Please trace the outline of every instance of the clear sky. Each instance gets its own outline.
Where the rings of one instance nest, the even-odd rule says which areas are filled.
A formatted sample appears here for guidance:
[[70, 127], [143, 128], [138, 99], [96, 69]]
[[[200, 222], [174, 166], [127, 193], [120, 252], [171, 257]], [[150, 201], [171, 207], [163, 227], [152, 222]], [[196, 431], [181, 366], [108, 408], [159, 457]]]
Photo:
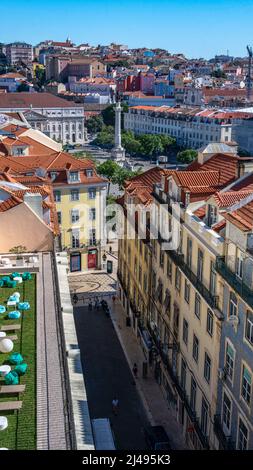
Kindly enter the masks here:
[[21, 40], [35, 44], [45, 39], [65, 40], [68, 35], [76, 44], [87, 42], [93, 45], [114, 42], [126, 44], [130, 47], [159, 47], [167, 49], [171, 52], [183, 52], [186, 56], [196, 58], [203, 57], [210, 58], [217, 54], [229, 53], [234, 56], [246, 56], [246, 44], [253, 44], [253, 0], [78, 0], [21, 0], [0, 0], [0, 16], [1, 20], [0, 35], [0, 42], [11, 42], [17, 40]]

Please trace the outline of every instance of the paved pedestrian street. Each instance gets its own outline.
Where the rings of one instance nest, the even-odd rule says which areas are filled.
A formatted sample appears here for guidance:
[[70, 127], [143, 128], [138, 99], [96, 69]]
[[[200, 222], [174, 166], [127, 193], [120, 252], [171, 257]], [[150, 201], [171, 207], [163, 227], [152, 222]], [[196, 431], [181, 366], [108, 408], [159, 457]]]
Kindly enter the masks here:
[[[75, 307], [74, 314], [76, 327], [87, 392], [89, 408], [91, 419], [96, 418], [109, 418], [111, 422], [117, 449], [126, 450], [146, 449], [146, 445], [143, 433], [143, 429], [147, 423], [147, 417], [141, 400], [136, 388], [135, 381], [110, 318], [108, 318], [102, 310], [94, 310], [90, 311], [86, 306]], [[118, 415], [114, 415], [112, 409], [112, 401], [115, 397], [119, 400]]]

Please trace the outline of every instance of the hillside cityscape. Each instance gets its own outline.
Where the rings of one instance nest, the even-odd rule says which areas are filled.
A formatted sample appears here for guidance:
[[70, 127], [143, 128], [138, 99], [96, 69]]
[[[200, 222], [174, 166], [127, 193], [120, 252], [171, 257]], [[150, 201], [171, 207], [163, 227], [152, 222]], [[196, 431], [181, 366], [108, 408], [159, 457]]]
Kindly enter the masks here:
[[253, 80], [252, 45], [244, 44], [244, 57], [234, 57], [228, 52], [209, 59], [185, 57], [183, 50], [176, 53], [160, 48], [131, 48], [126, 44], [76, 44], [62, 32], [62, 41], [45, 39], [35, 45], [20, 41], [0, 43], [0, 435], [0, 448], [8, 450], [154, 451], [199, 450], [253, 450]]

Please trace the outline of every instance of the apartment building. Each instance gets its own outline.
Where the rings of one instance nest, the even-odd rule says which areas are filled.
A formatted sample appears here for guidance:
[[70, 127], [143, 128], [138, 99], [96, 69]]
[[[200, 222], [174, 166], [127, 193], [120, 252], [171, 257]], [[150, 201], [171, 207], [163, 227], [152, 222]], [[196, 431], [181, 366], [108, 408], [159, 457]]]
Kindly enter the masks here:
[[124, 129], [132, 131], [137, 134], [147, 133], [156, 134], [167, 134], [175, 137], [179, 145], [186, 146], [190, 148], [198, 148], [211, 142], [231, 142], [236, 135], [232, 132], [233, 126], [239, 123], [252, 117], [252, 113], [234, 112], [228, 112], [210, 109], [191, 108], [159, 106], [132, 106], [124, 116]]
[[59, 244], [68, 254], [71, 271], [78, 271], [99, 268], [101, 264], [101, 258], [103, 254], [106, 241], [104, 234], [104, 212], [106, 201], [107, 180], [97, 175], [93, 162], [88, 160], [83, 161], [76, 159], [69, 154], [61, 151], [59, 145], [38, 131], [26, 127], [16, 120], [12, 121], [5, 120], [0, 127], [0, 168], [11, 176], [22, 179], [24, 186], [29, 180], [47, 179], [52, 186], [57, 213], [57, 218], [60, 229], [60, 239]]
[[4, 52], [5, 54], [7, 59], [7, 63], [10, 65], [15, 65], [21, 63], [23, 63], [27, 65], [31, 65], [33, 60], [33, 45], [22, 42], [13, 42], [15, 43], [6, 44], [4, 47]]
[[93, 57], [75, 56], [70, 56], [66, 54], [64, 55], [47, 55], [45, 67], [46, 67], [46, 80], [55, 80], [68, 81], [68, 77], [73, 76], [77, 77], [79, 79], [83, 77], [87, 77], [91, 78], [97, 75], [102, 74], [106, 72], [106, 66], [99, 60]]
[[74, 103], [55, 96], [49, 93], [32, 93], [22, 92], [20, 93], [2, 93], [0, 96], [0, 112], [3, 113], [17, 112], [22, 113], [24, 118], [33, 128], [41, 131], [54, 140], [63, 144], [83, 144], [86, 140], [86, 133], [84, 125], [84, 109]]
[[[236, 376], [237, 392], [231, 387], [234, 394], [243, 393], [247, 398], [248, 416], [239, 422], [237, 407], [234, 403], [233, 418], [234, 434], [240, 434], [240, 438], [234, 439], [236, 448], [249, 447], [251, 442], [252, 410], [251, 402], [252, 352], [249, 345], [252, 339], [250, 307], [240, 307], [240, 315], [244, 316], [244, 322], [240, 320], [241, 332], [246, 331], [248, 344], [241, 349], [242, 337], [231, 333], [236, 323], [227, 322], [229, 295], [226, 279], [222, 271], [228, 243], [227, 222], [234, 204], [244, 205], [252, 196], [251, 180], [252, 163], [241, 162], [238, 156], [218, 153], [214, 154], [199, 152], [198, 160], [189, 165], [186, 171], [165, 170], [159, 174], [159, 181], [153, 181], [152, 191], [152, 177], [147, 175], [149, 186], [143, 188], [141, 181], [135, 180], [136, 188], [126, 187], [124, 199], [119, 202], [127, 209], [127, 204], [142, 203], [142, 212], [135, 214], [134, 230], [141, 226], [144, 209], [155, 207], [156, 221], [161, 220], [157, 236], [152, 237], [152, 219], [146, 219], [147, 233], [143, 240], [136, 238], [130, 242], [126, 234], [119, 244], [119, 281], [120, 296], [127, 315], [135, 318], [134, 329], [144, 347], [150, 373], [154, 373], [171, 410], [182, 427], [187, 444], [194, 449], [214, 449], [225, 448], [224, 441], [223, 421], [227, 415], [221, 397], [224, 392], [224, 378], [221, 372], [224, 368], [226, 344], [232, 345], [240, 360], [241, 374]], [[177, 231], [178, 240], [175, 246], [168, 246], [170, 235], [164, 235], [164, 227], [169, 227], [173, 234]], [[180, 210], [178, 218], [172, 217], [175, 203]], [[231, 312], [236, 315], [236, 300], [232, 297]], [[230, 230], [238, 242], [237, 233]], [[243, 237], [251, 241], [252, 237]], [[231, 389], [228, 395], [231, 401]]]

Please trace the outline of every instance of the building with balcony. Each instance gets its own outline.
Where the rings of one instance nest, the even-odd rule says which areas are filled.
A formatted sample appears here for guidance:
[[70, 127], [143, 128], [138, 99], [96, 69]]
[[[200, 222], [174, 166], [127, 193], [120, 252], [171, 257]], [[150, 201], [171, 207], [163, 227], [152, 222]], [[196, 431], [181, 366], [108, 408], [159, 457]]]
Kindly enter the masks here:
[[[228, 247], [228, 227], [232, 218], [241, 224], [242, 213], [246, 219], [247, 231], [241, 239], [234, 228], [229, 232], [238, 249], [242, 239], [252, 250], [252, 229], [251, 208], [253, 195], [251, 162], [242, 161], [236, 154], [211, 153], [210, 148], [206, 153], [204, 148], [198, 155], [198, 159], [187, 167], [185, 171], [163, 170], [155, 184], [148, 172], [138, 177], [134, 184], [126, 187], [124, 198], [119, 201], [127, 211], [133, 204], [142, 204], [140, 211], [133, 209], [132, 230], [137, 234], [130, 242], [127, 230], [119, 245], [119, 266], [120, 296], [127, 315], [134, 310], [138, 328], [136, 332], [144, 346], [148, 364], [161, 388], [175, 417], [182, 426], [187, 444], [194, 449], [244, 448], [250, 448], [251, 443], [252, 409], [251, 404], [252, 350], [237, 333], [247, 331], [248, 343], [252, 340], [250, 302], [252, 303], [250, 268], [244, 271], [245, 281], [231, 284], [231, 266], [225, 269]], [[233, 422], [237, 424], [236, 432], [240, 434], [240, 438], [235, 439], [230, 429], [224, 437], [223, 423], [230, 411], [225, 408], [229, 400], [223, 406], [224, 384], [224, 366], [227, 336], [230, 345], [236, 352], [239, 361], [237, 366], [242, 374], [233, 375], [238, 391], [242, 382], [241, 389], [248, 404], [248, 415], [245, 421], [246, 405], [242, 407], [244, 419], [239, 422], [237, 411], [239, 397], [235, 397]], [[239, 308], [239, 296], [243, 294], [248, 306], [241, 307], [238, 311], [245, 321], [227, 320], [229, 301], [233, 318]], [[229, 253], [238, 258], [234, 265], [241, 274], [241, 254], [235, 255], [230, 243]], [[146, 174], [150, 186], [145, 187], [138, 178], [144, 179]], [[145, 227], [145, 235], [140, 241], [137, 233]], [[227, 394], [232, 402], [233, 387]], [[233, 328], [238, 329], [232, 336]], [[231, 361], [235, 361], [235, 351]], [[129, 299], [129, 308], [125, 297]]]
[[[165, 134], [175, 137], [178, 144], [190, 148], [200, 148], [201, 146], [219, 142], [230, 143], [239, 135], [240, 139], [240, 147], [249, 149], [251, 144], [250, 130], [251, 128], [247, 123], [252, 114], [241, 112], [225, 112], [212, 109], [207, 109], [183, 107], [167, 107], [165, 102], [160, 104], [155, 103], [155, 97], [153, 97], [154, 105], [144, 102], [137, 106], [133, 106], [129, 108], [128, 112], [124, 114], [124, 128], [138, 134], [148, 133], [153, 134]], [[241, 126], [244, 126], [244, 134]], [[236, 130], [232, 131], [235, 125]]]

